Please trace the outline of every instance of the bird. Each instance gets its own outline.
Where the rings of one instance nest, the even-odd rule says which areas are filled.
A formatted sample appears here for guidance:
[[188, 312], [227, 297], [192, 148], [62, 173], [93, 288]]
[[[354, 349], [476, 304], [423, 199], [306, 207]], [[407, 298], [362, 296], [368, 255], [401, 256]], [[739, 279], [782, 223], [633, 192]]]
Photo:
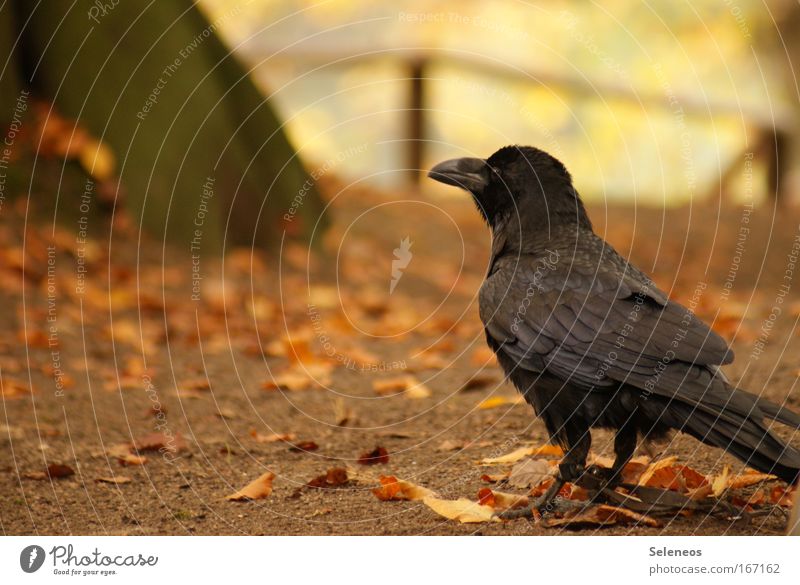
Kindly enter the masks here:
[[[732, 385], [720, 367], [731, 363], [735, 356], [726, 342], [690, 310], [667, 296], [644, 272], [627, 260], [593, 230], [592, 222], [563, 162], [536, 147], [511, 145], [500, 149], [486, 159], [469, 157], [446, 160], [428, 172], [430, 179], [468, 191], [492, 234], [491, 253], [486, 276], [479, 292], [479, 311], [487, 342], [507, 377], [544, 422], [551, 440], [565, 450], [553, 485], [521, 515], [546, 507], [566, 482], [579, 482], [590, 474], [602, 478], [605, 487], [617, 485], [640, 440], [648, 442], [678, 431], [732, 454], [749, 466], [794, 484], [800, 471], [800, 452], [780, 440], [767, 428], [767, 419], [800, 429], [800, 416], [784, 407]], [[610, 470], [586, 466], [594, 427], [614, 430], [614, 461]]]

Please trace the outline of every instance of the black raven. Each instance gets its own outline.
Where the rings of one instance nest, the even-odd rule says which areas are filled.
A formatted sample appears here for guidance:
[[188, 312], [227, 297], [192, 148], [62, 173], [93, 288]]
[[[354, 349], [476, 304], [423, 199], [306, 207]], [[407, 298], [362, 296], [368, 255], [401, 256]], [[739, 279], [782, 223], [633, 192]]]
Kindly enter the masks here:
[[800, 470], [800, 452], [778, 440], [763, 423], [766, 418], [800, 429], [800, 416], [774, 403], [732, 386], [718, 367], [734, 360], [728, 344], [689, 310], [670, 299], [649, 278], [596, 234], [565, 165], [547, 153], [534, 147], [507, 146], [486, 159], [468, 158], [449, 160], [435, 166], [428, 175], [433, 179], [469, 191], [492, 232], [491, 260], [478, 300], [486, 337], [503, 370], [543, 420], [552, 439], [565, 449], [556, 483], [536, 505], [540, 507], [557, 493], [564, 481], [579, 481], [584, 476], [593, 426], [616, 430], [614, 448], [616, 459], [603, 481], [613, 485], [635, 450], [639, 438], [656, 438], [676, 429], [729, 452], [757, 470], [774, 474], [793, 484]]

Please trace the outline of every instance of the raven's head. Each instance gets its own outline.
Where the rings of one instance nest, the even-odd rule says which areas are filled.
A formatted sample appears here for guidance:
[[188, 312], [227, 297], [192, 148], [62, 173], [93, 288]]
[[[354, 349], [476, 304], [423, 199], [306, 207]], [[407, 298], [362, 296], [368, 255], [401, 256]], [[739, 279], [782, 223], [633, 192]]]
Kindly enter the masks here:
[[524, 225], [529, 225], [533, 222], [579, 224], [592, 227], [579, 196], [573, 187], [570, 174], [561, 162], [542, 150], [527, 146], [507, 146], [497, 151], [487, 159], [465, 158], [447, 160], [433, 167], [427, 176], [440, 182], [459, 187], [471, 193], [479, 210], [490, 226], [495, 227], [503, 220], [518, 216]]

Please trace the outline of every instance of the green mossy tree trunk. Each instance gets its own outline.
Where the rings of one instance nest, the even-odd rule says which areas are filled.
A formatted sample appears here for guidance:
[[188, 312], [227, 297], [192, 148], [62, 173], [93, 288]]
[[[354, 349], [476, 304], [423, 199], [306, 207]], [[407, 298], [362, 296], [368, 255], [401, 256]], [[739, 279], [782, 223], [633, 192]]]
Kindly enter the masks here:
[[56, 0], [40, 3], [18, 0], [0, 8], [0, 63], [6, 62], [0, 81], [0, 120], [7, 125], [19, 92], [29, 87], [33, 96], [52, 101], [61, 115], [75, 120], [112, 147], [117, 159], [117, 170], [132, 214], [156, 235], [188, 246], [199, 230], [203, 250], [233, 245], [272, 245], [284, 235], [307, 236], [322, 213], [323, 203], [281, 127], [270, 102], [255, 86], [246, 71], [214, 33], [220, 22], [209, 22], [190, 0], [152, 1], [135, 0], [95, 2], [91, 1]]

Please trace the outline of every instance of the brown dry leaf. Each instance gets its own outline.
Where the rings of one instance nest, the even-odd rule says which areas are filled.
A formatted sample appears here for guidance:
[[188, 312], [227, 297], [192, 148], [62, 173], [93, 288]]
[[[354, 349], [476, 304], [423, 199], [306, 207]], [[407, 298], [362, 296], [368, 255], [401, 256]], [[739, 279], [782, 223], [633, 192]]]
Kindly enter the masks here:
[[510, 397], [498, 396], [485, 399], [478, 404], [477, 408], [483, 410], [491, 409], [507, 405], [516, 405], [525, 404], [525, 398], [521, 395]]
[[121, 465], [144, 465], [147, 461], [147, 457], [136, 455], [131, 452], [131, 445], [127, 443], [111, 446], [106, 453], [110, 456], [116, 457]]
[[387, 396], [403, 393], [405, 397], [412, 399], [428, 398], [432, 392], [424, 385], [420, 383], [414, 376], [408, 375], [407, 375], [373, 381], [373, 388], [378, 395]]
[[186, 443], [181, 434], [177, 433], [171, 436], [165, 433], [150, 433], [134, 440], [133, 447], [136, 451], [142, 452], [153, 451], [176, 453], [186, 449]]
[[272, 483], [276, 475], [271, 472], [266, 472], [243, 488], [236, 492], [225, 497], [226, 500], [235, 501], [249, 501], [268, 497], [272, 492]]
[[528, 506], [529, 500], [527, 495], [514, 494], [497, 491], [492, 490], [488, 488], [481, 488], [478, 493], [478, 504], [489, 506], [497, 511], [501, 511], [513, 508]]
[[357, 463], [364, 465], [389, 464], [389, 453], [383, 446], [377, 446], [370, 452], [363, 453], [359, 458]]
[[483, 505], [465, 498], [460, 498], [457, 500], [446, 500], [438, 498], [434, 496], [428, 496], [423, 499], [423, 503], [440, 515], [451, 520], [456, 520], [462, 523], [476, 523], [492, 521], [500, 521], [495, 516], [494, 508], [487, 505]]
[[290, 447], [290, 451], [303, 452], [315, 451], [319, 448], [318, 444], [313, 441], [302, 441], [295, 444]]
[[721, 474], [715, 477], [711, 482], [712, 486], [712, 493], [715, 497], [719, 497], [728, 487], [730, 476], [730, 467], [727, 465], [725, 465]]
[[488, 483], [495, 483], [507, 480], [511, 471], [503, 473], [497, 474], [484, 474], [481, 476], [481, 480]]
[[271, 380], [267, 380], [262, 383], [262, 388], [266, 390], [281, 390], [296, 391], [305, 390], [311, 387], [314, 381], [307, 374], [293, 370], [288, 370], [275, 376]]
[[434, 495], [433, 491], [421, 486], [404, 480], [400, 480], [393, 476], [380, 476], [379, 480], [381, 484], [381, 486], [372, 490], [374, 495], [379, 499], [383, 501], [396, 500], [420, 500]]
[[489, 346], [481, 345], [473, 351], [470, 361], [471, 364], [477, 366], [484, 366], [492, 364], [496, 364], [496, 356]]
[[693, 469], [685, 465], [664, 465], [654, 470], [645, 485], [649, 487], [672, 490], [684, 493], [697, 489], [710, 483], [706, 477]]
[[549, 461], [541, 459], [528, 459], [514, 465], [508, 478], [509, 485], [519, 488], [525, 488], [537, 486], [546, 479], [552, 477], [556, 474], [557, 467], [550, 464]]
[[728, 488], [733, 489], [738, 489], [751, 486], [762, 482], [775, 480], [778, 478], [774, 475], [763, 473], [753, 470], [748, 470], [743, 473], [729, 479], [728, 484]]
[[542, 521], [546, 527], [570, 527], [593, 526], [606, 526], [616, 524], [626, 524], [637, 523], [652, 527], [659, 527], [660, 523], [656, 519], [624, 508], [606, 505], [598, 505], [569, 514], [561, 518], [547, 518]]
[[310, 363], [304, 362], [297, 362], [291, 367], [267, 380], [262, 383], [262, 388], [266, 390], [280, 390], [297, 391], [306, 390], [312, 388], [319, 388], [328, 386], [331, 380], [330, 375], [333, 368], [333, 364], [324, 362], [314, 362]]
[[210, 390], [210, 383], [208, 379], [203, 377], [199, 377], [192, 379], [186, 380], [179, 384], [178, 389], [179, 392], [188, 391], [206, 391]]
[[4, 377], [0, 377], [0, 396], [4, 399], [17, 399], [31, 394], [32, 390], [30, 386], [19, 380], [2, 376]]
[[118, 485], [130, 483], [133, 480], [129, 477], [125, 476], [114, 476], [112, 477], [99, 477], [95, 479], [95, 482], [102, 483], [116, 484]]
[[494, 458], [485, 458], [481, 460], [480, 464], [485, 465], [490, 465], [514, 463], [530, 456], [551, 456], [562, 457], [564, 453], [560, 446], [554, 445], [545, 445], [538, 447], [521, 447], [506, 455]]
[[352, 424], [355, 418], [355, 414], [352, 409], [348, 408], [343, 398], [339, 397], [334, 401], [334, 421], [336, 426], [344, 427], [350, 424]]
[[23, 476], [28, 479], [40, 480], [65, 478], [74, 475], [74, 469], [68, 465], [62, 464], [49, 464], [45, 471], [27, 473]]
[[793, 505], [794, 495], [797, 490], [798, 489], [787, 486], [776, 485], [770, 492], [770, 496], [769, 496], [771, 503], [784, 507], [791, 508]]
[[709, 496], [712, 492], [712, 486], [709, 482], [703, 485], [696, 488], [687, 490], [686, 494], [690, 499], [695, 500], [700, 500]]
[[465, 441], [461, 441], [452, 439], [449, 439], [444, 441], [437, 446], [436, 451], [443, 452], [454, 451], [463, 449], [466, 445]]
[[295, 439], [296, 435], [293, 433], [275, 433], [264, 435], [253, 429], [248, 434], [259, 443], [287, 442]]
[[349, 483], [349, 478], [347, 470], [344, 468], [331, 468], [326, 473], [311, 480], [306, 484], [307, 487], [318, 488], [340, 487]]
[[658, 460], [650, 464], [647, 469], [643, 472], [638, 481], [638, 485], [648, 485], [648, 483], [654, 474], [660, 469], [672, 466], [677, 460], [676, 455]]
[[477, 373], [464, 383], [464, 385], [460, 388], [459, 392], [466, 392], [484, 389], [488, 387], [495, 386], [498, 384], [498, 377], [492, 374], [486, 373]]

